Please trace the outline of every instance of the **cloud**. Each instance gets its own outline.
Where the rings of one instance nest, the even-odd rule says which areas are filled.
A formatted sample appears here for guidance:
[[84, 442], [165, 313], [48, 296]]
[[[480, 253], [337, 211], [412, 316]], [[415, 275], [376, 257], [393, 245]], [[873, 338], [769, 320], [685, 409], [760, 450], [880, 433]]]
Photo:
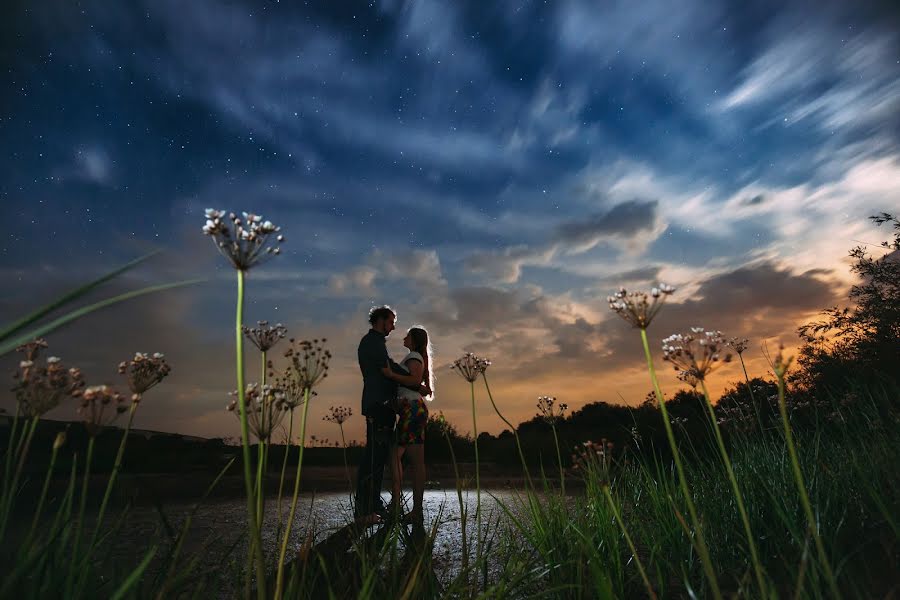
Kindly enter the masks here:
[[656, 218], [658, 202], [654, 200], [646, 201], [634, 200], [618, 204], [606, 212], [583, 217], [578, 220], [560, 224], [557, 229], [556, 240], [566, 245], [570, 252], [580, 253], [593, 248], [602, 240], [612, 237], [631, 237], [643, 231], [653, 230]]

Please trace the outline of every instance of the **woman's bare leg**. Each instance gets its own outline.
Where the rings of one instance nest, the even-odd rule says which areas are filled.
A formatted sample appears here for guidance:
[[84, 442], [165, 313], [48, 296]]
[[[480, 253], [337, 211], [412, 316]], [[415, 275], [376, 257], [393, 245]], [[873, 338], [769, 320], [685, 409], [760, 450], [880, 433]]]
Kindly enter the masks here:
[[425, 483], [425, 463], [424, 444], [412, 444], [407, 447], [407, 450], [413, 470], [413, 507], [412, 511], [415, 516], [420, 517], [423, 515], [423, 502]]

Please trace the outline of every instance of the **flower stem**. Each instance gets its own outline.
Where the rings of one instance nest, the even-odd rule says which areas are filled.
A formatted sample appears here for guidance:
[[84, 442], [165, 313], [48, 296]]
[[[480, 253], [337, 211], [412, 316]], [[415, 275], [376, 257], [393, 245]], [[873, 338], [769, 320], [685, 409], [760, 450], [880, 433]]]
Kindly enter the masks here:
[[648, 368], [662, 415], [664, 426], [672, 453], [681, 489], [684, 496], [696, 538], [696, 545], [706, 577], [716, 600], [721, 600], [722, 596], [715, 571], [711, 561], [707, 545], [703, 536], [696, 510], [687, 482], [679, 451], [674, 436], [663, 396], [659, 386], [653, 363], [645, 328], [640, 328], [642, 341]]
[[646, 588], [649, 598], [656, 600], [657, 597], [655, 593], [639, 557], [635, 546], [619, 513], [614, 500], [611, 495], [608, 483], [602, 484], [602, 490], [607, 500], [609, 506], [622, 532], [634, 558], [636, 566]]
[[760, 597], [767, 597], [765, 577], [754, 539], [748, 515], [732, 464], [725, 447], [723, 439], [705, 381], [700, 379], [701, 386], [717, 443], [732, 489], [747, 538], [759, 590]]
[[82, 533], [87, 496], [95, 438], [92, 434], [88, 442], [85, 465], [85, 471], [83, 477], [81, 495], [79, 501], [79, 510], [76, 522], [76, 526], [71, 554], [69, 570], [66, 581], [65, 588], [67, 590], [66, 597], [71, 597], [70, 586], [75, 583], [73, 579], [76, 575], [75, 565], [79, 555], [81, 531]]
[[815, 517], [806, 488], [787, 413], [785, 398], [785, 382], [783, 373], [776, 373], [776, 378], [778, 389], [779, 410], [785, 435], [785, 439], [791, 461], [793, 473], [795, 481], [808, 524], [808, 528], [814, 540], [822, 567], [824, 571], [833, 598], [841, 598], [841, 594], [837, 586], [836, 581], [821, 538], [819, 534]]
[[237, 271], [236, 336], [236, 370], [238, 393], [238, 402], [241, 430], [244, 475], [247, 500], [249, 529], [251, 537], [251, 552], [256, 554], [249, 557], [251, 564], [256, 563], [257, 583], [257, 590], [259, 599], [264, 600], [266, 596], [265, 566], [260, 533], [256, 518], [249, 438], [249, 432], [245, 399], [242, 323], [243, 315], [244, 285], [244, 273], [241, 269]]
[[444, 436], [447, 442], [449, 449], [456, 479], [456, 490], [460, 511], [462, 555], [462, 573], [467, 573], [469, 556], [467, 540], [466, 523], [466, 519], [467, 513], [465, 504], [463, 500], [458, 465], [452, 443], [448, 433], [444, 430]]
[[41, 494], [37, 505], [29, 532], [24, 543], [20, 547], [27, 550], [30, 542], [36, 530], [42, 511], [57, 458], [59, 447], [54, 443], [52, 450], [51, 458], [43, 485]]
[[757, 422], [762, 432], [763, 424], [759, 408], [756, 402], [755, 397], [748, 373], [741, 353], [738, 353], [739, 358], [744, 374], [754, 411], [757, 418]]
[[288, 456], [292, 441], [293, 421], [293, 408], [290, 408], [289, 425], [287, 443], [284, 452], [283, 461], [279, 483], [277, 505], [278, 521], [277, 534], [279, 537], [281, 533], [282, 517], [282, 497], [284, 480]]
[[277, 569], [275, 598], [280, 599], [282, 595], [284, 586], [284, 563], [293, 522], [295, 515], [299, 492], [302, 471], [303, 457], [305, 446], [305, 437], [310, 390], [307, 388], [304, 392], [304, 408], [301, 417], [301, 429], [297, 470], [294, 483], [294, 487], [288, 520], [283, 536]]
[[481, 554], [481, 513], [480, 490], [480, 465], [478, 443], [478, 436], [474, 387], [474, 381], [470, 382], [473, 427], [475, 462], [476, 500], [476, 563], [480, 562]]
[[124, 432], [118, 449], [113, 468], [109, 478], [105, 492], [98, 515], [95, 530], [88, 548], [92, 548], [97, 536], [116, 479], [121, 467], [125, 448], [138, 404], [137, 402], [133, 402], [129, 414], [129, 419]]
[[30, 422], [25, 423], [20, 434], [20, 438], [15, 445], [16, 449], [14, 454], [6, 457], [7, 469], [13, 460], [18, 459], [16, 469], [11, 480], [5, 478], [5, 483], [2, 501], [2, 515], [0, 515], [0, 540], [4, 539], [10, 512], [15, 501], [18, 483], [37, 425], [39, 417], [35, 415]]
[[561, 491], [562, 495], [565, 495], [565, 478], [557, 433], [555, 426], [555, 423], [551, 423], [551, 427], [553, 434], [555, 443], [558, 462], [560, 473], [560, 481]]
[[490, 401], [496, 413], [501, 419], [510, 429], [513, 433], [525, 476], [528, 485], [533, 489], [533, 483], [530, 477], [530, 473], [525, 460], [519, 436], [517, 430], [500, 412], [492, 397], [492, 395], [486, 377], [486, 373], [482, 373], [482, 377], [485, 384], [487, 393]]

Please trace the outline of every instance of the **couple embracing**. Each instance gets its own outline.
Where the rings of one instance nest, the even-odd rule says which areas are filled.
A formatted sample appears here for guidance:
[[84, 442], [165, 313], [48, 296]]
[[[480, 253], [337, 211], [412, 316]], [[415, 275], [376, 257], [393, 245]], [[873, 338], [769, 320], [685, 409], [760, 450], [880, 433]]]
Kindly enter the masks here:
[[[379, 523], [386, 517], [400, 514], [402, 503], [403, 455], [407, 456], [413, 471], [413, 508], [403, 519], [415, 523], [422, 523], [425, 476], [424, 444], [428, 415], [425, 399], [433, 399], [432, 354], [427, 332], [422, 327], [414, 327], [408, 330], [403, 342], [408, 352], [400, 363], [393, 362], [387, 350], [386, 339], [395, 328], [396, 314], [388, 305], [370, 309], [369, 316], [370, 331], [361, 339], [358, 350], [358, 360], [363, 379], [362, 412], [366, 420], [366, 447], [358, 472], [355, 506], [355, 516], [358, 522], [368, 525]], [[381, 491], [384, 469], [389, 460], [392, 474], [392, 499], [389, 507], [384, 506], [381, 499]]]

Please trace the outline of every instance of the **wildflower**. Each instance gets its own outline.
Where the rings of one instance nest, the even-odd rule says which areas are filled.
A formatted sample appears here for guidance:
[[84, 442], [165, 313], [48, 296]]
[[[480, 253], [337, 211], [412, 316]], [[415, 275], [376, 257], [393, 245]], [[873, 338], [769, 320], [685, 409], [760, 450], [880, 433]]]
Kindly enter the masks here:
[[589, 473], [594, 473], [598, 475], [603, 479], [608, 479], [609, 470], [612, 465], [612, 452], [614, 447], [612, 443], [603, 438], [598, 442], [588, 440], [580, 444], [575, 446], [571, 455], [572, 470], [582, 472], [585, 476]]
[[132, 393], [132, 402], [136, 403], [140, 401], [144, 393], [164, 379], [171, 370], [163, 354], [157, 352], [152, 355], [137, 352], [130, 361], [122, 361], [118, 366], [118, 373], [126, 376], [129, 388]]
[[311, 393], [314, 387], [327, 377], [329, 362], [332, 356], [331, 352], [322, 345], [328, 340], [323, 339], [304, 340], [297, 342], [291, 339], [291, 346], [284, 354], [291, 362], [290, 371], [290, 377], [294, 378], [296, 387], [302, 393]]
[[731, 362], [731, 353], [726, 353], [722, 356], [721, 349], [726, 346], [725, 341], [720, 331], [707, 331], [699, 327], [693, 327], [690, 334], [674, 334], [664, 339], [662, 343], [663, 347], [664, 359], [673, 363], [675, 370], [685, 372], [702, 382], [708, 374], [722, 363]]
[[335, 407], [333, 406], [329, 408], [329, 414], [323, 417], [324, 421], [332, 422], [341, 425], [352, 415], [352, 409], [345, 407]]
[[[245, 395], [246, 409], [248, 425], [253, 433], [261, 442], [268, 441], [275, 430], [280, 424], [289, 409], [282, 391], [271, 385], [260, 386], [256, 383], [250, 383], [246, 386]], [[228, 410], [238, 415], [236, 398], [228, 405]], [[237, 396], [237, 391], [232, 391], [230, 395]]]
[[741, 339], [733, 337], [727, 341], [727, 345], [733, 349], [738, 355], [742, 355], [745, 350], [749, 347], [749, 339], [745, 338]]
[[490, 360], [485, 358], [479, 357], [473, 353], [467, 352], [460, 358], [454, 361], [451, 368], [460, 374], [468, 382], [473, 383], [477, 379], [478, 375], [484, 373], [491, 364]]
[[635, 327], [645, 330], [650, 324], [663, 305], [666, 297], [675, 291], [675, 287], [661, 283], [656, 287], [652, 288], [650, 294], [643, 292], [629, 292], [623, 287], [615, 294], [608, 297], [609, 308]]
[[565, 403], [556, 404], [556, 397], [546, 396], [540, 396], [536, 405], [539, 411], [539, 415], [549, 424], [554, 425], [559, 419], [563, 418], [564, 414], [568, 407]]
[[286, 336], [287, 330], [280, 322], [271, 327], [267, 321], [257, 321], [257, 327], [253, 328], [246, 326], [242, 326], [242, 333], [262, 352], [266, 352], [274, 346], [278, 341]]
[[42, 349], [47, 347], [45, 340], [39, 339], [18, 347], [17, 351], [25, 353], [26, 359], [19, 362], [19, 369], [12, 375], [16, 382], [12, 390], [16, 398], [21, 413], [29, 417], [38, 417], [59, 405], [63, 397], [72, 395], [82, 389], [85, 384], [81, 371], [76, 368], [65, 369], [59, 357], [49, 356], [43, 366], [38, 363], [39, 355]]
[[126, 397], [107, 385], [87, 387], [83, 390], [79, 390], [72, 395], [80, 398], [80, 404], [77, 410], [89, 435], [93, 438], [107, 426], [111, 424], [123, 413], [128, 410], [125, 405]]
[[[284, 235], [273, 236], [282, 230], [270, 221], [263, 221], [261, 216], [244, 212], [243, 219], [231, 212], [226, 216], [224, 211], [212, 209], [205, 209], [206, 222], [202, 229], [203, 233], [212, 237], [217, 248], [229, 261], [236, 270], [245, 271], [280, 253], [279, 244], [284, 241]], [[275, 240], [273, 244], [268, 244], [271, 237]]]
[[695, 392], [699, 383], [699, 379], [695, 375], [692, 370], [683, 370], [678, 373], [677, 378], [681, 381], [687, 383]]

